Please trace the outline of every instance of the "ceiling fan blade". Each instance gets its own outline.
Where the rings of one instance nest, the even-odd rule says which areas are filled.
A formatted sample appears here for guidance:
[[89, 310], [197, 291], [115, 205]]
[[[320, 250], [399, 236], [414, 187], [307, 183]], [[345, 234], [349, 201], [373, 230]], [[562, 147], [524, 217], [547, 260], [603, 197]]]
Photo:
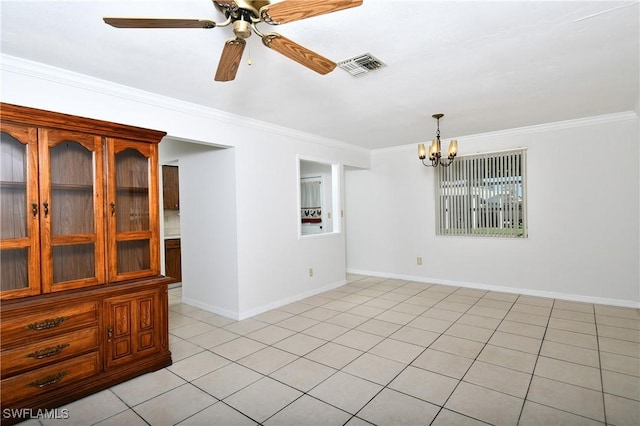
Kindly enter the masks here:
[[277, 25], [320, 15], [362, 5], [363, 0], [308, 0], [304, 1], [296, 0], [286, 0], [281, 2], [265, 6], [260, 9], [260, 17], [267, 23]]
[[116, 18], [106, 17], [102, 19], [107, 24], [117, 28], [201, 28], [208, 29], [213, 28], [217, 25], [215, 22], [208, 20], [186, 19], [165, 19], [143, 18]]
[[336, 63], [276, 33], [270, 33], [263, 36], [262, 40], [265, 45], [270, 48], [299, 63], [304, 66], [316, 72], [324, 75], [330, 72], [336, 67]]
[[226, 40], [219, 63], [214, 80], [223, 82], [234, 80], [239, 66], [246, 43], [244, 39], [238, 38]]

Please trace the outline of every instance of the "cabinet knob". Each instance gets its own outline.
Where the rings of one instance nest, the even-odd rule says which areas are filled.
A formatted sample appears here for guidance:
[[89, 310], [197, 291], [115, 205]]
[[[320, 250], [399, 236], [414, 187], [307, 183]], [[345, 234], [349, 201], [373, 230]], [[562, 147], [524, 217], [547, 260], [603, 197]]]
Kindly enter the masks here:
[[32, 202], [31, 206], [32, 208], [32, 215], [34, 219], [37, 217], [38, 211], [38, 204], [36, 202]]
[[111, 342], [113, 335], [113, 330], [112, 326], [108, 326], [107, 329], [107, 333], [108, 341]]
[[115, 204], [116, 203], [112, 202], [108, 205], [110, 205], [110, 209], [111, 215], [112, 217], [115, 213]]
[[49, 205], [48, 201], [44, 201], [43, 204], [44, 217], [47, 218], [49, 213]]

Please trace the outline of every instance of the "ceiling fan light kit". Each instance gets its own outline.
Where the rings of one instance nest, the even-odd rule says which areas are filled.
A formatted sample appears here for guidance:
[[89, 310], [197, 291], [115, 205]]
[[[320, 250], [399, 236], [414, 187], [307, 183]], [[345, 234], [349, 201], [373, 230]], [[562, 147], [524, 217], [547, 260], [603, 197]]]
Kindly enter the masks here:
[[116, 28], [194, 28], [209, 29], [228, 26], [232, 24], [235, 37], [225, 42], [214, 81], [229, 81], [234, 80], [241, 61], [246, 39], [254, 33], [262, 39], [264, 45], [277, 52], [320, 74], [326, 74], [334, 69], [337, 64], [329, 59], [300, 45], [277, 33], [263, 33], [257, 28], [257, 24], [264, 23], [278, 25], [338, 11], [362, 5], [363, 0], [286, 0], [274, 3], [264, 0], [212, 0], [214, 5], [227, 19], [220, 24], [210, 20], [188, 19], [121, 18], [104, 17], [104, 22]]

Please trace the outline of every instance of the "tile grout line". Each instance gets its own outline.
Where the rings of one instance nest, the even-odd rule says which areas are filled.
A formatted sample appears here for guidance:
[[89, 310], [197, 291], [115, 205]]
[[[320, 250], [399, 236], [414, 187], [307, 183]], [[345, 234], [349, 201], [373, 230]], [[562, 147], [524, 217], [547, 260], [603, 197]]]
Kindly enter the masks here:
[[[436, 308], [435, 306], [440, 303], [444, 301], [451, 296], [456, 295], [454, 294], [463, 287], [457, 287], [453, 292], [447, 293], [441, 293], [445, 296], [432, 305], [426, 307], [426, 310], [419, 314], [414, 314], [410, 312], [396, 311], [393, 308], [403, 303], [411, 303], [406, 301], [417, 296], [421, 293], [433, 287], [434, 285], [430, 285], [423, 290], [417, 293], [399, 293], [395, 290], [397, 290], [412, 282], [410, 281], [406, 281], [405, 284], [397, 286], [391, 289], [386, 290], [384, 293], [375, 297], [371, 297], [371, 300], [377, 299], [386, 294], [394, 292], [400, 294], [407, 296], [409, 296], [402, 300], [388, 299], [382, 299], [388, 301], [397, 302], [393, 305], [383, 309], [380, 313], [375, 316], [369, 317], [361, 317], [366, 319], [362, 324], [366, 323], [366, 322], [376, 318], [385, 312], [391, 311], [396, 312], [408, 314], [413, 315], [414, 319], [420, 317], [425, 313], [432, 309], [441, 309], [449, 311], [448, 307], [444, 307]], [[440, 332], [438, 337], [422, 350], [414, 359], [404, 366], [404, 368], [390, 380], [387, 384], [391, 383], [397, 376], [407, 369], [409, 365], [413, 362], [420, 356], [428, 349], [430, 348], [433, 343], [447, 332], [453, 325], [457, 324], [457, 321], [465, 315], [468, 314], [470, 309], [478, 304], [481, 300], [485, 299], [485, 297], [489, 293], [485, 291], [483, 296], [478, 298], [467, 310], [462, 313], [462, 315], [452, 322], [444, 331]], [[359, 291], [379, 285], [385, 282], [387, 280], [383, 280], [375, 283], [371, 283], [368, 287], [357, 287], [361, 289], [361, 290], [351, 292], [347, 293], [345, 291], [344, 296], [337, 298], [331, 298], [331, 301], [327, 302], [322, 305], [310, 305], [309, 304], [310, 308], [304, 311], [297, 314], [292, 314], [289, 312], [283, 311], [289, 313], [292, 317], [297, 316], [305, 312], [307, 312], [316, 308], [322, 307], [334, 301], [343, 301], [342, 299], [351, 295], [355, 294]], [[538, 350], [538, 354], [536, 359], [536, 363], [534, 366], [534, 372], [532, 372], [531, 378], [528, 389], [523, 401], [526, 402], [527, 398], [533, 378], [538, 359], [541, 355], [542, 344], [544, 343], [545, 339], [549, 326], [550, 321], [555, 305], [556, 300], [552, 298], [553, 302], [552, 307], [549, 314], [547, 318], [547, 322], [543, 336], [541, 341], [541, 345]], [[518, 311], [513, 311], [513, 308], [522, 295], [519, 295], [517, 299], [513, 302], [511, 302], [511, 306], [507, 312], [500, 321], [498, 325], [494, 328], [492, 333], [488, 340], [484, 344], [482, 348], [479, 353], [481, 353], [487, 345], [492, 336], [493, 336], [500, 326], [505, 320], [509, 312], [520, 312]], [[354, 308], [350, 308], [346, 310], [336, 311], [337, 313], [331, 317], [322, 320], [318, 320], [318, 324], [324, 323], [341, 327], [344, 325], [335, 324], [327, 322], [332, 318], [341, 314], [348, 313], [349, 309], [350, 310]], [[598, 359], [600, 372], [601, 382], [603, 397], [604, 399], [604, 394], [602, 372], [602, 366], [600, 353], [599, 346], [599, 340], [597, 340], [598, 354]], [[326, 341], [320, 347], [325, 346], [327, 343], [332, 342], [339, 345], [341, 344], [333, 342], [333, 341], [340, 336], [352, 330], [356, 330], [359, 325], [358, 326], [352, 327], [348, 326], [346, 331], [338, 336], [334, 337], [330, 340]], [[386, 386], [388, 385], [383, 385], [382, 389], [371, 398], [358, 412], [359, 412], [371, 402], [376, 396], [386, 388], [391, 389]], [[289, 330], [294, 331], [293, 335], [298, 334], [303, 334], [307, 336], [311, 336], [302, 332], [314, 326], [310, 326], [300, 331]], [[406, 323], [404, 324], [400, 323], [400, 324], [387, 321], [393, 324], [399, 325], [399, 330], [405, 327], [411, 327]], [[467, 374], [472, 365], [477, 361], [478, 356], [477, 354], [470, 366], [465, 373], [462, 378]], [[447, 399], [446, 403], [453, 393], [459, 384], [464, 379], [460, 378], [456, 386]], [[396, 340], [391, 337], [395, 332], [387, 336], [378, 336], [383, 337], [383, 341], [387, 339]], [[559, 318], [561, 319], [570, 321], [587, 322], [588, 324], [588, 321], [575, 320], [570, 318]], [[264, 321], [258, 320], [266, 324], [265, 327], [272, 325], [277, 326], [277, 323], [272, 323]], [[285, 339], [284, 338], [280, 340], [270, 344], [266, 345], [266, 347], [273, 347], [276, 349], [283, 350], [275, 347], [273, 344]], [[251, 337], [247, 337], [247, 334], [238, 334], [236, 338], [243, 337], [253, 340]], [[308, 395], [307, 392], [303, 392], [303, 394], [287, 405], [288, 406], [303, 396]], [[369, 353], [370, 348], [369, 350], [365, 351], [353, 360], [350, 362], [352, 362], [359, 358], [366, 353]], [[442, 405], [434, 418], [435, 420], [444, 407], [444, 405]], [[342, 371], [344, 367], [338, 369], [330, 376], [323, 380], [323, 381], [334, 375], [338, 371]], [[596, 339], [599, 339], [597, 324], [596, 321]], [[354, 307], [363, 305], [369, 301], [356, 304]], [[260, 374], [264, 377], [270, 377], [269, 374], [265, 374], [258, 372]], [[297, 356], [296, 360], [303, 357], [307, 354], [301, 356], [296, 354], [293, 354]], [[203, 348], [203, 350], [213, 353], [209, 348]], [[535, 313], [522, 312], [531, 315], [538, 315]], [[524, 402], [521, 409], [520, 414], [521, 417], [524, 406]], [[284, 366], [279, 367], [278, 369], [283, 368], [290, 363], [296, 361], [294, 360]], [[225, 330], [225, 327], [214, 326], [220, 329]], [[201, 321], [198, 318], [190, 317], [197, 321]], [[628, 329], [625, 327], [610, 326], [613, 327]], [[350, 413], [347, 414], [351, 414], [351, 419], [356, 416]], [[355, 282], [366, 279], [366, 277], [361, 279], [354, 282]], [[187, 341], [194, 336], [183, 340]], [[572, 362], [574, 364], [581, 365], [583, 364]], [[468, 340], [467, 338], [461, 337], [461, 339]], [[593, 303], [592, 305], [592, 309], [595, 310]], [[453, 303], [464, 303], [457, 301]], [[574, 332], [579, 334], [583, 334], [585, 333]], [[346, 285], [352, 284], [354, 283], [350, 282]], [[580, 346], [574, 345], [568, 345], [573, 346], [579, 347]], [[311, 352], [319, 348], [308, 351]], [[415, 305], [424, 307], [426, 306], [420, 305]], [[353, 314], [352, 315], [360, 316], [361, 315]], [[286, 406], [280, 410], [278, 412], [287, 407]], [[606, 419], [606, 410], [605, 412], [605, 421]], [[188, 313], [183, 315], [189, 316]], [[237, 363], [236, 361], [232, 361], [230, 362]], [[566, 330], [567, 332], [571, 332], [570, 330]], [[310, 397], [315, 398], [311, 394]], [[223, 402], [222, 400], [218, 400], [219, 402]], [[616, 337], [611, 338], [616, 340]], [[321, 383], [323, 382], [319, 382], [316, 386]], [[439, 294], [441, 292], [434, 292]], [[180, 314], [182, 312], [175, 312]], [[619, 317], [624, 319], [626, 317]], [[343, 412], [345, 410], [339, 409]], [[453, 312], [459, 312], [457, 311], [450, 311]], [[348, 303], [354, 303], [349, 301]], [[575, 312], [571, 310], [567, 311]], [[308, 318], [307, 316], [302, 318]], [[384, 319], [379, 321], [385, 321]], [[457, 337], [456, 335], [451, 337]], [[321, 340], [325, 340], [323, 337]], [[415, 396], [409, 395], [415, 398]], [[325, 401], [319, 400], [325, 403]], [[570, 413], [576, 415], [578, 414], [572, 413]], [[577, 312], [582, 312], [580, 311], [574, 311]], [[625, 340], [623, 339], [617, 339], [620, 340]], [[264, 343], [257, 341], [262, 344]], [[531, 306], [536, 306], [535, 304]], [[329, 309], [328, 307], [324, 309]], [[313, 319], [312, 317], [308, 319]], [[511, 332], [507, 334], [512, 334]], [[404, 343], [409, 343], [408, 341]], [[245, 356], [250, 356], [250, 354]], [[241, 363], [237, 365], [242, 365]], [[250, 368], [249, 366], [245, 368]], [[346, 374], [350, 374], [345, 372], [344, 372]], [[354, 377], [359, 377], [358, 375]], [[375, 381], [371, 383], [376, 383]], [[282, 383], [285, 385], [287, 383]], [[242, 414], [246, 416], [243, 412]], [[235, 334], [235, 332], [231, 332]]]
[[527, 389], [527, 390], [523, 399], [523, 404], [520, 411], [518, 418], [517, 424], [519, 424], [521, 420], [524, 411], [524, 407], [528, 399], [529, 392], [531, 388], [531, 385], [535, 376], [535, 373], [537, 366], [538, 361], [541, 355], [542, 348], [547, 331], [548, 330], [552, 312], [553, 312], [553, 308], [555, 304], [555, 299], [551, 299], [553, 300], [545, 328], [534, 364], [533, 368]]
[[596, 341], [598, 357], [598, 363], [600, 380], [602, 396], [603, 411], [604, 423], [607, 424], [607, 411], [605, 399], [604, 381], [603, 376], [601, 357], [600, 344], [600, 337], [598, 331], [598, 321], [594, 305], [594, 324], [596, 331]]
[[[480, 350], [464, 373], [458, 381], [458, 382], [444, 402], [440, 408], [438, 412], [430, 424], [431, 425], [442, 411], [447, 403], [458, 387], [470, 370], [480, 354], [488, 344], [488, 343], [491, 338], [495, 333], [506, 317], [515, 303], [515, 301], [511, 302], [511, 306], [504, 316], [500, 321]], [[487, 290], [484, 295], [477, 300], [474, 304], [469, 307], [465, 314], [482, 299], [488, 292]], [[457, 321], [456, 319], [441, 335], [441, 336], [445, 334], [447, 330], [453, 326]], [[484, 421], [468, 415], [462, 414], [468, 417], [475, 419], [479, 421]], [[451, 410], [452, 411], [457, 413], [457, 411]]]

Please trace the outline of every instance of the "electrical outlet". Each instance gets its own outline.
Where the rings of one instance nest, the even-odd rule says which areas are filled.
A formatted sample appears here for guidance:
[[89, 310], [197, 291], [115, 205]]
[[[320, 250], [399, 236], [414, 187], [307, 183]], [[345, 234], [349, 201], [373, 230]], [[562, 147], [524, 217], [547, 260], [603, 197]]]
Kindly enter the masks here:
[[423, 261], [422, 257], [417, 257], [417, 265], [422, 265]]
[[313, 268], [309, 268], [308, 272], [309, 276], [309, 277], [313, 277]]

